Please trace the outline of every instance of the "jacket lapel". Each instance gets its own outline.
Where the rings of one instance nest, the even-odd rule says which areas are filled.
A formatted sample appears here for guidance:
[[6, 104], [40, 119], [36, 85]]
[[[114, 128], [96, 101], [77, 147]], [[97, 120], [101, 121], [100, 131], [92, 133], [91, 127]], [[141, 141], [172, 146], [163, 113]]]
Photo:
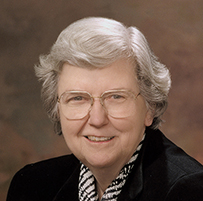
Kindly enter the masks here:
[[79, 201], [78, 198], [78, 181], [80, 169], [80, 164], [78, 164], [75, 169], [72, 175], [71, 176], [65, 183], [58, 192], [56, 196], [53, 200], [54, 201], [59, 201], [63, 200], [70, 201]]
[[141, 152], [137, 160], [136, 161], [135, 166], [129, 176], [128, 180], [127, 180], [125, 185], [122, 190], [120, 196], [118, 197], [118, 201], [128, 201], [135, 200], [138, 195], [140, 194], [143, 188], [143, 181], [142, 164], [142, 159]]

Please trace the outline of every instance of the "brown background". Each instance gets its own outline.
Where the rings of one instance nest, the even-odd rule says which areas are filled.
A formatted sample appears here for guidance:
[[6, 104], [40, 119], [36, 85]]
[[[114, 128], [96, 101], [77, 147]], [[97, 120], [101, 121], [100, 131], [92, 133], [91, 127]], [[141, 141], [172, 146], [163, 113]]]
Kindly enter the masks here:
[[203, 163], [203, 100], [202, 87], [203, 81], [203, 0], [103, 0], [59, 0], [55, 1], [45, 0], [0, 0], [0, 200], [4, 201], [11, 178], [17, 170], [26, 164], [59, 155], [68, 153], [68, 148], [66, 147], [62, 137], [56, 136], [53, 132], [52, 126], [42, 108], [40, 97], [40, 86], [34, 74], [33, 65], [38, 62], [38, 56], [43, 53], [47, 53], [58, 35], [61, 31], [72, 22], [78, 19], [89, 16], [103, 16], [113, 18], [123, 22], [128, 25], [135, 25], [145, 34], [153, 50], [160, 60], [170, 68], [172, 76], [172, 89], [169, 98], [169, 107], [164, 117], [167, 123], [161, 128], [168, 137], [180, 146], [188, 153]]

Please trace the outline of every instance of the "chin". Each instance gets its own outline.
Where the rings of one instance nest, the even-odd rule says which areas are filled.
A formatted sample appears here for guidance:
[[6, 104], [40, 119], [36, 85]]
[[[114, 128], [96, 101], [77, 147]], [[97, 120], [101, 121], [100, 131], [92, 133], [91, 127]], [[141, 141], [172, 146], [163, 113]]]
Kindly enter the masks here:
[[107, 168], [111, 167], [114, 163], [113, 160], [110, 159], [110, 158], [103, 156], [105, 157], [95, 157], [88, 160], [86, 158], [86, 161], [84, 163], [87, 167], [91, 169], [92, 168], [96, 168], [100, 169]]

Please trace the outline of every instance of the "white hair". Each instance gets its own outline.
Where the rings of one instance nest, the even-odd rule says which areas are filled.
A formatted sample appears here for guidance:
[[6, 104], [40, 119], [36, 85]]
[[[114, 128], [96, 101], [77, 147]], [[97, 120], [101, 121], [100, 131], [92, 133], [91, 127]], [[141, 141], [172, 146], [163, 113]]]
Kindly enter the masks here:
[[104, 67], [112, 63], [121, 58], [126, 58], [131, 60], [135, 68], [135, 76], [138, 81], [140, 91], [153, 115], [154, 119], [151, 127], [156, 130], [160, 125], [162, 121], [161, 117], [166, 109], [168, 101], [167, 100], [168, 94], [171, 84], [170, 74], [166, 66], [160, 63], [157, 58], [150, 49], [148, 44], [143, 34], [135, 27], [127, 27], [117, 21], [110, 19], [99, 17], [88, 17], [74, 22], [62, 31], [52, 48], [49, 54], [40, 56], [40, 65], [35, 66], [36, 74], [40, 81], [42, 81], [42, 100], [43, 98], [45, 108], [49, 116], [54, 123], [56, 132], [61, 133], [60, 119], [57, 110], [57, 89], [58, 77], [62, 69], [63, 64], [66, 63], [83, 68], [87, 68], [91, 67], [98, 68]]

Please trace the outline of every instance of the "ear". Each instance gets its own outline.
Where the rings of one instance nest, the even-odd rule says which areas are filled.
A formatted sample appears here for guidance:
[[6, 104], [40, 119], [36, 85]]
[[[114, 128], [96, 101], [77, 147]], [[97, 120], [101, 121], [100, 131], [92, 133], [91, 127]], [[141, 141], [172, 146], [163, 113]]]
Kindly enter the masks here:
[[145, 126], [149, 127], [149, 125], [150, 127], [153, 121], [153, 117], [152, 110], [151, 112], [148, 108], [145, 118], [145, 123], [144, 121], [145, 125]]

